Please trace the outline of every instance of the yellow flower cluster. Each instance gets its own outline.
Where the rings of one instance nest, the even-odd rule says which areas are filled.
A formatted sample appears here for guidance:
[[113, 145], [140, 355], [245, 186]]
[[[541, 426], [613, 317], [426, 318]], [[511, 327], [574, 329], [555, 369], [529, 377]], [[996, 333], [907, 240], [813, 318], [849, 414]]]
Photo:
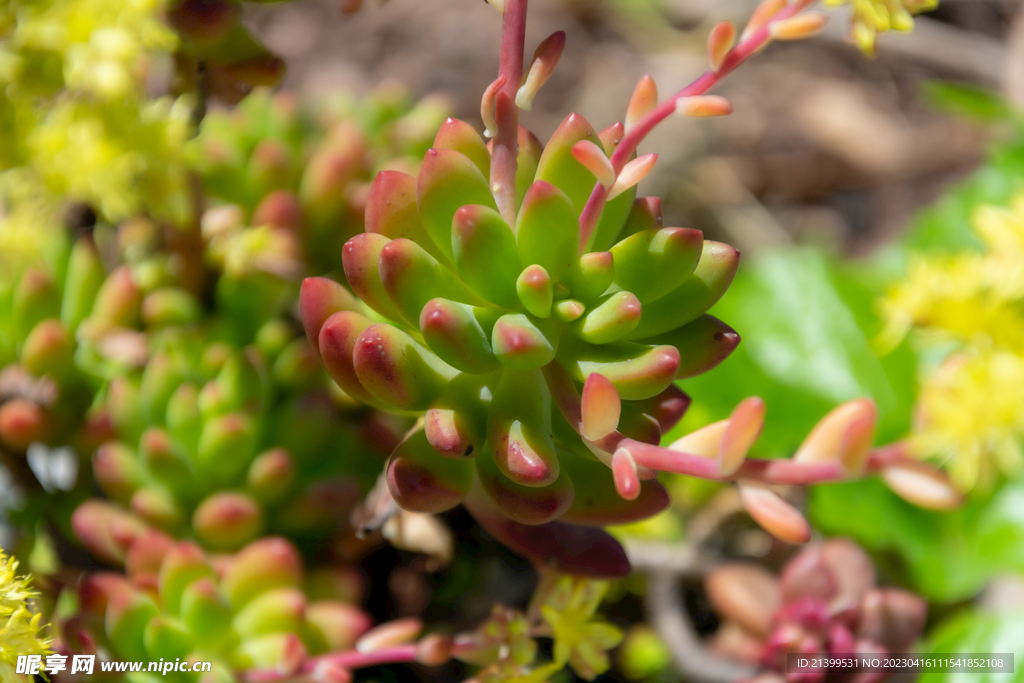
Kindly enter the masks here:
[[938, 257], [919, 257], [911, 264], [907, 279], [895, 287], [879, 306], [888, 326], [883, 336], [886, 345], [896, 344], [909, 332], [931, 348], [950, 352], [937, 371], [924, 379], [916, 408], [916, 422], [910, 442], [920, 456], [947, 462], [956, 485], [966, 491], [976, 486], [989, 489], [1000, 473], [1012, 477], [1024, 469], [1021, 444], [1024, 435], [1024, 234], [1024, 194], [1006, 208], [987, 206], [977, 209], [971, 223], [983, 243], [983, 250]]
[[13, 558], [7, 557], [0, 549], [0, 681], [20, 681], [26, 678], [16, 673], [17, 655], [45, 655], [50, 652], [49, 641], [40, 636], [40, 615], [32, 611], [29, 601], [37, 595], [30, 589], [28, 578], [16, 576], [18, 564]]
[[178, 45], [174, 32], [161, 20], [165, 0], [8, 0], [0, 4], [0, 191], [6, 194], [9, 169], [30, 169], [37, 182], [56, 198], [87, 201], [109, 220], [119, 220], [145, 207], [154, 207], [169, 218], [185, 218], [187, 208], [187, 189], [181, 150], [190, 133], [190, 107], [183, 101], [148, 99], [147, 87], [171, 72], [170, 53]]
[[907, 32], [913, 29], [913, 16], [935, 8], [938, 4], [938, 0], [824, 0], [825, 4], [833, 7], [848, 4], [852, 6], [853, 16], [851, 35], [856, 44], [865, 54], [874, 55], [876, 47], [877, 34], [892, 30]]

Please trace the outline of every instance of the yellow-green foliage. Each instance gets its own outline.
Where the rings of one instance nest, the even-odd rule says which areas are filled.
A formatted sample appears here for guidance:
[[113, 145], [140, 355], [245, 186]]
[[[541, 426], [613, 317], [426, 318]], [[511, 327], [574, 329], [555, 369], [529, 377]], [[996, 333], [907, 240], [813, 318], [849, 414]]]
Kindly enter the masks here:
[[10, 204], [11, 169], [18, 169], [17, 182], [36, 181], [56, 198], [90, 202], [107, 220], [119, 220], [144, 207], [155, 207], [171, 218], [181, 218], [188, 212], [185, 179], [180, 149], [190, 134], [190, 105], [186, 99], [148, 99], [146, 89], [164, 73], [171, 74], [170, 53], [177, 45], [177, 37], [162, 21], [163, 0], [9, 0], [0, 6], [0, 199]]

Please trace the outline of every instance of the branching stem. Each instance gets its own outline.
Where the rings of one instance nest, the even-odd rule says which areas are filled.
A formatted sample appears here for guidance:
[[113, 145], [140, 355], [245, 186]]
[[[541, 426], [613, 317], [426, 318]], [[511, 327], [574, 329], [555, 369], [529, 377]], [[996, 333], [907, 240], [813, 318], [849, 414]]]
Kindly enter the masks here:
[[[610, 157], [613, 168], [617, 177], [637, 149], [639, 145], [655, 127], [675, 112], [677, 103], [681, 99], [705, 94], [736, 68], [762, 49], [771, 41], [770, 28], [771, 23], [791, 17], [813, 4], [817, 0], [796, 0], [789, 3], [774, 16], [772, 20], [743, 39], [726, 57], [720, 69], [707, 72], [647, 113], [629, 130]], [[581, 235], [581, 245], [586, 245], [598, 223], [608, 197], [609, 189], [597, 183], [580, 217]]]
[[526, 20], [528, 0], [507, 0], [504, 10], [500, 56], [499, 75], [505, 77], [505, 81], [496, 95], [495, 116], [498, 128], [494, 137], [491, 155], [490, 184], [499, 212], [510, 226], [515, 226], [517, 210], [516, 203], [516, 181], [518, 146], [518, 109], [515, 103], [516, 94], [522, 82], [524, 57]]

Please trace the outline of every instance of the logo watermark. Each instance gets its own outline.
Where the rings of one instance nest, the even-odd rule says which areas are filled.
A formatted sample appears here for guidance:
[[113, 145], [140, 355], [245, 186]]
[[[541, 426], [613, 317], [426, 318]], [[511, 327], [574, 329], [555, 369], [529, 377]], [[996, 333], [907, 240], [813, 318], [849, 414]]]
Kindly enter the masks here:
[[[67, 671], [71, 674], [93, 675], [96, 668], [97, 655], [63, 655], [55, 654], [44, 657], [40, 655], [18, 655], [15, 673], [31, 675], [43, 673], [53, 675]], [[161, 659], [157, 661], [143, 662], [117, 661], [99, 661], [99, 671], [105, 673], [158, 673], [165, 676], [171, 672], [198, 673], [211, 672], [212, 662], [181, 660], [180, 658], [173, 661]]]

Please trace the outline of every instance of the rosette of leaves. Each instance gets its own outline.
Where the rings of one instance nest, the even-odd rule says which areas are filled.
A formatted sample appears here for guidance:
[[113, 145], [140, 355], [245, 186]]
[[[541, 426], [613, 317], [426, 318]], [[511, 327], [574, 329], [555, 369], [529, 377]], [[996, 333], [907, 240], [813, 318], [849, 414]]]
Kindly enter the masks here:
[[[194, 536], [203, 546], [215, 550], [234, 550], [267, 530], [302, 538], [325, 533], [344, 523], [363, 486], [374, 479], [381, 461], [366, 426], [347, 417], [323, 386], [323, 377], [303, 337], [296, 337], [282, 319], [267, 322], [256, 336], [256, 343], [239, 348], [196, 325], [171, 327], [151, 334], [150, 354], [143, 368], [114, 378], [106, 389], [105, 405], [116, 437], [100, 446], [93, 458], [93, 475], [105, 493], [145, 522], [177, 537]], [[122, 560], [127, 547], [94, 534], [96, 507], [87, 504], [77, 510], [73, 519], [78, 536], [91, 550], [109, 561]]]
[[312, 576], [305, 572], [297, 550], [282, 537], [265, 537], [246, 546], [233, 555], [209, 556], [192, 542], [177, 542], [156, 531], [138, 535], [127, 555], [126, 576], [108, 571], [85, 576], [78, 588], [78, 611], [58, 624], [61, 638], [57, 649], [67, 654], [93, 654], [104, 649], [116, 661], [212, 661], [214, 671], [206, 673], [131, 674], [134, 681], [242, 681], [241, 670], [270, 669], [291, 677], [308, 656], [336, 650], [348, 650], [372, 625], [370, 617], [351, 602], [352, 596], [313, 590]]
[[[710, 602], [725, 622], [712, 638], [713, 649], [740, 661], [764, 667], [766, 674], [756, 680], [766, 683], [787, 680], [787, 653], [863, 654], [880, 655], [911, 652], [925, 626], [927, 603], [923, 598], [898, 588], [877, 586], [874, 566], [870, 558], [858, 545], [846, 539], [835, 539], [805, 549], [788, 561], [778, 579], [757, 565], [745, 563], [728, 563], [715, 569], [705, 580]], [[800, 680], [827, 681], [843, 679], [847, 672], [800, 673]], [[890, 676], [883, 673], [861, 673], [862, 680], [883, 681]]]
[[230, 112], [213, 111], [204, 118], [199, 137], [189, 146], [193, 166], [201, 173], [205, 192], [211, 199], [241, 208], [239, 222], [256, 227], [287, 227], [299, 235], [299, 256], [307, 262], [312, 274], [340, 269], [340, 247], [346, 239], [362, 230], [366, 191], [374, 172], [384, 167], [401, 167], [414, 171], [445, 115], [446, 103], [438, 97], [429, 97], [415, 104], [401, 88], [382, 88], [361, 99], [339, 92], [313, 105], [300, 101], [293, 93], [256, 90]]
[[[366, 231], [345, 243], [343, 261], [346, 277], [361, 304], [328, 279], [306, 279], [301, 297], [304, 324], [330, 374], [350, 396], [381, 409], [422, 413], [425, 424], [397, 448], [388, 465], [388, 483], [399, 506], [418, 511], [440, 511], [456, 505], [471, 490], [473, 479], [504, 514], [522, 523], [539, 524], [558, 518], [588, 524], [623, 523], [657, 513], [668, 503], [664, 489], [655, 481], [635, 482], [636, 462], [611, 455], [599, 443], [614, 431], [652, 445], [680, 418], [689, 400], [672, 382], [705, 371], [726, 357], [739, 340], [733, 329], [704, 313], [727, 289], [739, 261], [736, 249], [703, 239], [698, 230], [663, 227], [658, 200], [635, 197], [635, 188], [616, 188], [588, 239], [581, 239], [580, 215], [596, 179], [572, 152], [584, 142], [603, 155], [614, 150], [621, 125], [598, 134], [580, 115], [568, 116], [545, 147], [526, 128], [520, 128], [515, 226], [500, 216], [488, 182], [490, 152], [471, 125], [450, 118], [441, 128], [416, 177], [389, 170], [377, 175], [367, 199]], [[558, 411], [565, 392], [581, 391], [584, 416], [575, 425]], [[625, 470], [617, 490], [603, 466]], [[641, 477], [650, 481], [654, 471], [639, 467]]]

